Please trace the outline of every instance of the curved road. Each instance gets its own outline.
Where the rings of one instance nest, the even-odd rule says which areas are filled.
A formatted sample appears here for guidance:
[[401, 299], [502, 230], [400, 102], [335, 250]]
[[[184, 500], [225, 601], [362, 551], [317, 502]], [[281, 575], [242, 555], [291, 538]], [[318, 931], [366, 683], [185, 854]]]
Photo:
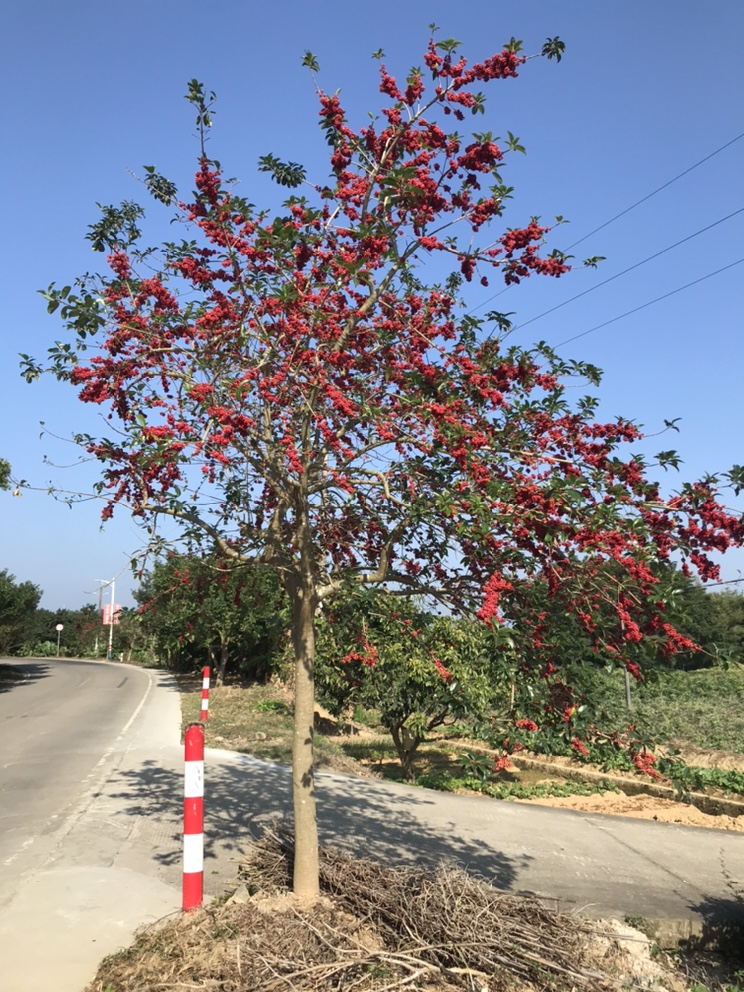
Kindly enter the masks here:
[[[128, 943], [134, 928], [178, 909], [180, 896], [151, 856], [147, 837], [147, 797], [142, 795], [139, 813], [123, 812], [124, 800], [117, 796], [116, 783], [133, 769], [140, 771], [149, 762], [174, 764], [179, 747], [180, 708], [177, 691], [160, 675], [131, 667], [99, 662], [13, 659], [12, 666], [24, 672], [25, 680], [0, 691], [0, 723], [2, 727], [0, 771], [0, 986], [14, 992], [40, 992], [53, 987], [61, 992], [79, 992], [104, 955]], [[170, 816], [162, 817], [156, 829], [168, 829], [168, 844], [174, 845], [181, 791], [176, 788]]]
[[[104, 662], [12, 661], [28, 675], [26, 681], [0, 694], [3, 752], [0, 761], [0, 948], [4, 986], [15, 992], [48, 992], [50, 973], [38, 956], [40, 931], [57, 992], [79, 992], [104, 955], [127, 943], [136, 926], [178, 910], [180, 903], [180, 824], [182, 805], [182, 757], [178, 693], [167, 675]], [[708, 929], [725, 928], [744, 908], [744, 834], [693, 828], [439, 793], [368, 779], [320, 773], [317, 784], [321, 841], [357, 854], [392, 861], [457, 861], [508, 891], [535, 893], [561, 910], [598, 917], [632, 915], [694, 922]], [[287, 768], [229, 752], [207, 750], [205, 892], [218, 895], [235, 879], [236, 862], [264, 821], [289, 812], [289, 777]]]
[[[146, 700], [151, 688], [147, 673], [82, 662], [31, 661], [13, 666], [23, 671], [27, 680], [0, 696], [0, 717], [3, 721], [0, 791], [0, 861], [6, 870], [11, 865], [16, 874], [43, 858], [42, 849], [49, 851], [55, 833], [73, 811], [83, 792], [96, 781], [117, 739]], [[4, 869], [0, 906], [7, 904], [13, 888]]]

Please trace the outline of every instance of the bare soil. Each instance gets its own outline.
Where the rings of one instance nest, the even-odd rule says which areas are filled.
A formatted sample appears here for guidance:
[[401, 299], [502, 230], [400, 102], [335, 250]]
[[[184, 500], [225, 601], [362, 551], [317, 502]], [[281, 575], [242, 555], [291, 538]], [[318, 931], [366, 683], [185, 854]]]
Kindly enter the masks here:
[[513, 800], [516, 802], [550, 806], [611, 815], [637, 818], [704, 828], [730, 830], [744, 832], [744, 818], [725, 815], [716, 815], [708, 814], [688, 804], [646, 795], [629, 796], [622, 793], [607, 792], [589, 796], [549, 797], [529, 800]]

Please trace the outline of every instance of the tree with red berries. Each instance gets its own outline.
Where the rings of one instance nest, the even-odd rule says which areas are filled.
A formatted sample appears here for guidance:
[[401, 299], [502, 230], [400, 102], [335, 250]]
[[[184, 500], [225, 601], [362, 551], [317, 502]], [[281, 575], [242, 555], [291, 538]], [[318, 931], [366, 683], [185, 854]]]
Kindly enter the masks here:
[[[103, 518], [123, 505], [155, 535], [160, 519], [176, 523], [186, 544], [216, 548], [222, 559], [276, 573], [289, 603], [295, 666], [293, 782], [296, 896], [306, 902], [318, 897], [318, 862], [313, 773], [314, 666], [317, 616], [335, 600], [376, 585], [403, 596], [422, 595], [448, 612], [477, 615], [498, 643], [528, 638], [532, 649], [521, 679], [544, 679], [550, 690], [545, 719], [565, 719], [571, 695], [541, 602], [559, 603], [603, 651], [635, 667], [629, 647], [674, 653], [687, 645], [665, 618], [657, 567], [675, 553], [707, 579], [717, 574], [708, 554], [742, 542], [742, 522], [717, 503], [718, 478], [688, 485], [669, 500], [647, 476], [642, 456], [621, 452], [643, 435], [629, 420], [595, 423], [593, 399], [570, 403], [564, 387], [568, 377], [600, 381], [596, 368], [562, 360], [543, 344], [531, 350], [507, 345], [508, 319], [497, 312], [478, 320], [463, 311], [462, 287], [497, 276], [509, 286], [534, 274], [560, 277], [570, 269], [563, 253], [544, 249], [549, 228], [534, 220], [489, 234], [505, 213], [511, 190], [501, 177], [507, 152], [521, 150], [518, 139], [481, 131], [466, 137], [454, 130], [468, 117], [485, 114], [484, 85], [513, 79], [528, 60], [514, 39], [502, 51], [470, 66], [452, 41], [433, 41], [402, 85], [380, 65], [383, 106], [377, 119], [355, 130], [337, 97], [318, 89], [320, 126], [330, 154], [330, 179], [307, 179], [303, 166], [266, 154], [258, 166], [293, 193], [273, 215], [242, 199], [204, 148], [214, 98], [194, 79], [188, 93], [202, 137], [194, 193], [182, 201], [172, 183], [148, 166], [143, 180], [155, 200], [177, 210], [190, 238], [154, 249], [141, 244], [139, 205], [107, 206], [87, 237], [107, 257], [108, 271], [44, 293], [50, 311], [58, 309], [73, 341], [53, 347], [47, 369], [79, 390], [79, 399], [106, 409], [117, 427], [109, 437], [78, 436], [77, 441], [102, 465]], [[551, 38], [540, 55], [561, 60], [562, 42]], [[29, 380], [43, 368], [24, 356]], [[315, 76], [318, 61], [308, 52], [303, 61]], [[358, 650], [374, 665], [374, 644]], [[431, 650], [432, 670], [444, 665]], [[602, 581], [610, 562], [613, 584]]]
[[247, 677], [268, 674], [270, 659], [286, 629], [281, 592], [275, 575], [267, 569], [235, 568], [214, 555], [200, 557], [172, 554], [156, 562], [134, 595], [140, 605], [138, 612], [141, 628], [161, 657], [178, 659], [183, 652], [194, 670], [200, 671], [206, 661], [211, 663], [215, 686], [223, 685], [229, 662], [230, 673]]

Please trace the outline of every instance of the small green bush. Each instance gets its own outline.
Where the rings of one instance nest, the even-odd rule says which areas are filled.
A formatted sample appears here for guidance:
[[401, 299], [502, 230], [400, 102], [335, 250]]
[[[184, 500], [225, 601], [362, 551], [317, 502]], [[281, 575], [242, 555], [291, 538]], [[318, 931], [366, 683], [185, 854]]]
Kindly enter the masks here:
[[273, 699], [262, 699], [254, 704], [254, 709], [259, 712], [273, 712], [290, 713], [290, 708], [287, 703], [281, 700]]

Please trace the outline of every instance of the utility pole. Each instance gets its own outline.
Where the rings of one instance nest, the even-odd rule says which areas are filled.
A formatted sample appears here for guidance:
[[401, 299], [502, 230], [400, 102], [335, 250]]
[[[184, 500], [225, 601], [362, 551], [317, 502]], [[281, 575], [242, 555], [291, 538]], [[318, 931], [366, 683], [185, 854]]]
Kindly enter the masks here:
[[115, 578], [111, 580], [111, 601], [110, 606], [109, 629], [107, 660], [111, 661], [113, 657], [113, 633], [114, 623], [115, 601]]
[[[102, 616], [102, 594], [104, 586], [102, 583], [98, 589], [98, 615]], [[94, 652], [96, 659], [98, 658], [99, 648], [99, 637], [98, 628], [96, 625], [96, 634]], [[101, 582], [104, 580], [97, 580], [96, 581]]]
[[108, 641], [107, 660], [112, 660], [113, 654], [113, 633], [115, 605], [115, 585], [116, 577], [111, 580], [106, 580], [98, 579], [97, 582], [101, 583], [99, 590], [99, 611], [101, 607], [102, 591], [106, 586], [110, 586], [111, 590], [111, 595], [109, 619], [109, 632]]

